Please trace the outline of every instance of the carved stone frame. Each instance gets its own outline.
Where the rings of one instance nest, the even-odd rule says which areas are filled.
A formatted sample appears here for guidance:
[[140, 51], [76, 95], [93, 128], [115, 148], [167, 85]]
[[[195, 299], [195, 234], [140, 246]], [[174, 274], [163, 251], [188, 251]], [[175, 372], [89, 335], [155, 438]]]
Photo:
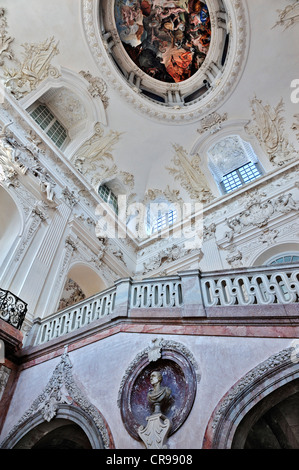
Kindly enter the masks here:
[[[294, 381], [299, 378], [299, 369], [298, 360], [295, 347], [290, 347], [273, 355], [243, 376], [223, 397], [216, 407], [211, 417], [205, 432], [202, 449], [227, 449], [236, 448], [236, 444], [234, 441], [238, 427], [251, 410], [262, 400], [281, 387]], [[238, 439], [237, 447], [240, 448], [240, 439]]]
[[[92, 449], [104, 449], [105, 445], [103, 441], [103, 437], [94, 422], [86, 412], [77, 406], [60, 404], [56, 414], [55, 419], [65, 419], [80, 426], [80, 427], [86, 435], [91, 445]], [[2, 444], [1, 448], [8, 449], [18, 448], [18, 443], [23, 439], [22, 449], [27, 448], [27, 445], [31, 447], [38, 442], [39, 435], [38, 432], [35, 440], [34, 437], [34, 430], [45, 421], [40, 413], [36, 413], [35, 415], [27, 418]]]
[[13, 448], [26, 434], [45, 421], [49, 422], [53, 419], [60, 418], [68, 419], [74, 422], [80, 426], [88, 437], [93, 448], [109, 449], [114, 447], [112, 435], [107, 422], [100, 412], [89, 400], [81, 390], [74, 379], [72, 372], [72, 365], [65, 347], [65, 351], [61, 358], [60, 363], [56, 366], [49, 381], [44, 389], [33, 402], [30, 407], [13, 427], [2, 442], [0, 448], [9, 449]]

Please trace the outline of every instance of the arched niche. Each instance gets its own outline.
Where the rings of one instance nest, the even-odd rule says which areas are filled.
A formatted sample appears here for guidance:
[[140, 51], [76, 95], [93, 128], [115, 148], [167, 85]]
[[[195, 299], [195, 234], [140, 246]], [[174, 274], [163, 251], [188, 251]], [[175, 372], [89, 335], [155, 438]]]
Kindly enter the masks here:
[[61, 293], [58, 308], [58, 310], [65, 308], [94, 295], [106, 289], [107, 285], [104, 281], [94, 269], [87, 265], [82, 263], [75, 263], [70, 269], [67, 275], [64, 287]]
[[55, 449], [55, 440], [56, 442], [56, 449], [103, 449], [104, 447], [102, 436], [94, 422], [90, 418], [83, 410], [75, 406], [62, 404], [57, 411], [55, 418], [50, 421], [45, 421], [41, 414], [37, 414], [24, 421], [2, 444], [2, 448], [11, 449]]
[[80, 426], [69, 419], [57, 418], [50, 423], [44, 422], [38, 425], [27, 433], [14, 447], [14, 449], [36, 449], [40, 450], [49, 449], [91, 449], [92, 447], [88, 437]]
[[20, 234], [22, 229], [22, 219], [20, 213], [16, 204], [13, 199], [8, 192], [3, 188], [5, 187], [0, 186], [0, 202], [1, 206], [0, 215], [0, 242], [1, 246], [0, 255], [0, 267], [9, 253], [17, 238]]
[[33, 91], [24, 97], [20, 102], [26, 111], [30, 113], [31, 108], [37, 103], [45, 104], [66, 129], [68, 133], [68, 142], [63, 151], [65, 155], [69, 158], [75, 153], [85, 140], [91, 137], [94, 132], [94, 126], [98, 121], [107, 126], [107, 119], [105, 105], [99, 95], [92, 95], [89, 91], [91, 86], [85, 76], [89, 74], [79, 74], [61, 66], [61, 75], [57, 78], [48, 77]]
[[215, 112], [202, 119], [201, 123], [201, 127], [197, 130], [199, 135], [192, 147], [190, 151], [190, 155], [198, 154], [201, 158], [202, 170], [205, 174], [210, 187], [217, 194], [222, 191], [220, 187], [220, 182], [225, 173], [221, 171], [213, 161], [213, 156], [210, 151], [219, 145], [223, 144], [223, 151], [218, 157], [218, 162], [220, 166], [225, 167], [228, 174], [234, 166], [233, 161], [230, 169], [230, 161], [233, 157], [234, 149], [230, 142], [231, 137], [239, 140], [240, 144], [240, 154], [244, 155], [242, 161], [237, 155], [235, 169], [239, 161], [244, 162], [250, 162], [258, 163], [261, 174], [265, 174], [272, 169], [271, 164], [261, 147], [255, 136], [250, 135], [245, 129], [248, 124], [248, 120], [239, 119], [229, 120], [226, 113], [222, 114]]
[[297, 353], [297, 344], [293, 343], [293, 346], [285, 349], [269, 357], [269, 358], [252, 369], [227, 391], [214, 410], [208, 424], [206, 429], [202, 447], [205, 449], [220, 449], [243, 448], [251, 428], [262, 416], [270, 408], [294, 393], [298, 393], [299, 369]]
[[257, 404], [252, 409], [243, 419], [239, 425], [234, 436], [232, 448], [237, 449], [299, 449], [299, 443], [299, 379], [298, 379], [278, 388]]
[[74, 280], [81, 288], [86, 296], [89, 297], [102, 291], [106, 289], [107, 286], [103, 280], [94, 269], [85, 264], [76, 264], [71, 267], [68, 274], [68, 277]]
[[[28, 448], [32, 448], [40, 442], [40, 439], [48, 435], [48, 445], [53, 445], [53, 437], [63, 425], [70, 426], [75, 431], [77, 438], [75, 444], [83, 441], [85, 445], [89, 445], [93, 449], [103, 449], [114, 448], [114, 443], [112, 435], [106, 420], [96, 406], [91, 403], [88, 398], [78, 385], [75, 380], [72, 373], [72, 364], [65, 347], [65, 351], [61, 356], [60, 361], [56, 366], [47, 384], [40, 394], [34, 399], [30, 407], [24, 412], [22, 416], [6, 435], [0, 445], [1, 449]], [[63, 428], [58, 432], [63, 439], [66, 437]], [[36, 393], [34, 384], [27, 384], [32, 387], [32, 394]], [[52, 437], [48, 434], [53, 432]]]

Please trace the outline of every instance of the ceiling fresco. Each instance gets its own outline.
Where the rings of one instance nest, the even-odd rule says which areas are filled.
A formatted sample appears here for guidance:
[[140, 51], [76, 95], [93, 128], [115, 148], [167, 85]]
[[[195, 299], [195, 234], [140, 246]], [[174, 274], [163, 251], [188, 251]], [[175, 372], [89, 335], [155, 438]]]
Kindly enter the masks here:
[[138, 67], [150, 76], [163, 82], [176, 83], [185, 81], [192, 76], [199, 70], [205, 59], [209, 49], [211, 37], [211, 30], [210, 17], [207, 5], [203, 0], [115, 0], [115, 19], [118, 32], [123, 45], [129, 56]]

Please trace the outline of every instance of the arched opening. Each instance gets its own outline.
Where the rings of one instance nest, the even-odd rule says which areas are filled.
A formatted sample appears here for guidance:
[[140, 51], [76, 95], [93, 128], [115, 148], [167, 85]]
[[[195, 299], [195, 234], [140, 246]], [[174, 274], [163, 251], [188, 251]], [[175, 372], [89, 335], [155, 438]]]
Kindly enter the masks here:
[[[285, 256], [291, 256], [291, 257], [299, 255], [299, 244], [294, 242], [284, 243], [270, 247], [270, 248], [262, 252], [253, 262], [253, 266], [272, 265], [273, 262], [278, 259]], [[283, 261], [286, 262], [297, 262], [296, 261], [289, 261]]]
[[15, 427], [1, 444], [1, 448], [6, 449], [81, 449], [102, 449], [109, 446], [105, 438], [106, 429], [104, 429], [105, 423], [99, 427], [99, 415], [95, 421], [92, 416], [77, 405], [72, 405], [60, 404], [53, 419], [46, 421], [40, 412], [30, 415]]
[[243, 419], [236, 431], [233, 441], [232, 448], [255, 449], [299, 449], [299, 381], [298, 379], [284, 386], [280, 387], [258, 403]]
[[0, 266], [1, 266], [9, 252], [12, 246], [20, 232], [21, 228], [21, 218], [17, 207], [11, 196], [9, 194], [1, 185], [0, 187], [0, 199], [1, 203], [0, 220], [0, 242], [1, 246], [0, 255]]
[[59, 301], [58, 310], [60, 310], [75, 304], [108, 288], [103, 280], [93, 269], [86, 265], [82, 264], [77, 264], [72, 267], [68, 273], [66, 281]]
[[[207, 426], [203, 442], [203, 449], [242, 449], [262, 445], [266, 448], [285, 448], [286, 445], [297, 448], [299, 442], [296, 427], [299, 428], [299, 415], [295, 410], [299, 397], [299, 370], [297, 352], [297, 343], [292, 342], [291, 346], [274, 354], [253, 368], [229, 389], [219, 402], [211, 416]], [[272, 430], [268, 424], [272, 422]]]
[[26, 434], [16, 445], [13, 449], [24, 449], [47, 450], [55, 449], [72, 450], [91, 449], [92, 447], [88, 438], [82, 428], [77, 424], [69, 420], [60, 418], [52, 421], [50, 423], [46, 422], [40, 424]]

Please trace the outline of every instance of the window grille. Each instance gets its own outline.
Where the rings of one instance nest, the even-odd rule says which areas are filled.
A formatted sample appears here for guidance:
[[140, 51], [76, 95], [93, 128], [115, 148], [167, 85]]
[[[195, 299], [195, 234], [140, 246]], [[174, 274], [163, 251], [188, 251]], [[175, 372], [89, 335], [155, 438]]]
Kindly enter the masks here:
[[108, 186], [104, 184], [99, 187], [98, 192], [99, 196], [106, 202], [112, 206], [115, 213], [118, 214], [118, 202], [117, 197]]
[[51, 112], [47, 106], [39, 104], [34, 110], [29, 113], [33, 119], [50, 138], [58, 148], [61, 148], [65, 142], [67, 138], [67, 131]]
[[153, 225], [150, 232], [155, 233], [161, 231], [162, 229], [175, 223], [177, 219], [177, 211], [175, 210], [169, 210], [167, 213], [161, 214], [158, 216]]
[[221, 182], [224, 192], [228, 193], [244, 185], [245, 184], [250, 182], [262, 175], [258, 167], [255, 163], [250, 162], [224, 176]]

